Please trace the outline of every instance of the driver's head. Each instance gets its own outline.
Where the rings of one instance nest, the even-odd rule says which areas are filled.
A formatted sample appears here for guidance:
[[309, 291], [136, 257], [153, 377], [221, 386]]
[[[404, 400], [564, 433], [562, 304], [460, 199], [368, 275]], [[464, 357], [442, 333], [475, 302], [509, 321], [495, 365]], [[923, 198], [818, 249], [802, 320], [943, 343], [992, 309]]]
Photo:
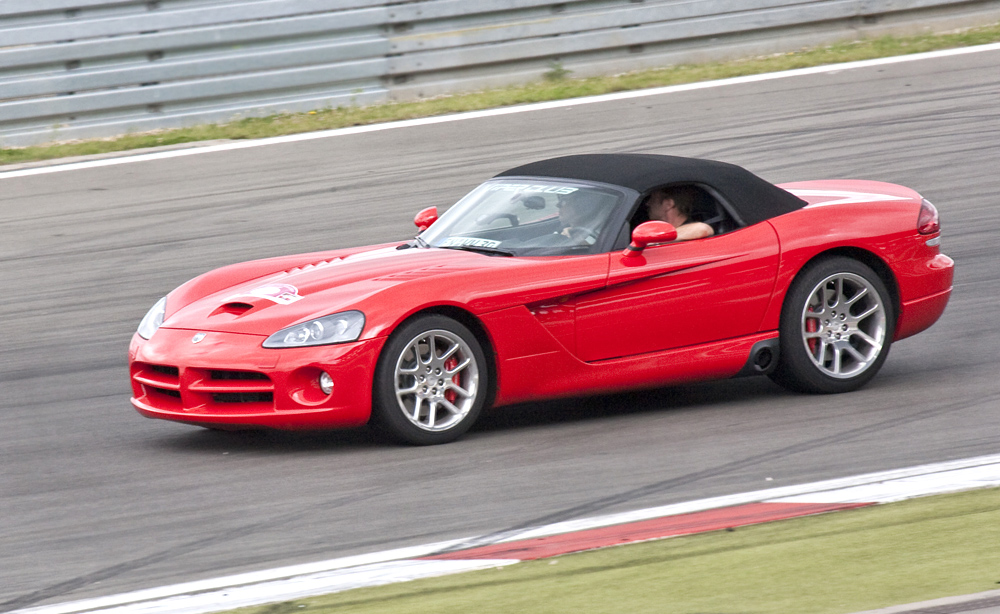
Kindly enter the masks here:
[[654, 190], [647, 199], [646, 204], [649, 217], [652, 220], [671, 221], [671, 219], [685, 221], [689, 219], [693, 212], [698, 192], [694, 186], [673, 186]]
[[586, 226], [596, 219], [598, 212], [597, 207], [599, 202], [585, 193], [575, 193], [569, 195], [561, 196], [559, 203], [559, 218], [562, 225], [566, 227], [573, 227]]

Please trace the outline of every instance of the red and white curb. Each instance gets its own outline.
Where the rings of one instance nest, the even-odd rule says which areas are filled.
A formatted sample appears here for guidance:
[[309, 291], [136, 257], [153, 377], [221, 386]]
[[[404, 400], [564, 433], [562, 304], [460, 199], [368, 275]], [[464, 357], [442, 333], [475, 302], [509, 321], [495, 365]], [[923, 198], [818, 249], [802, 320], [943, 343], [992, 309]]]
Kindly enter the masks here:
[[621, 544], [703, 532], [896, 501], [933, 494], [961, 491], [1000, 485], [1000, 455], [986, 456], [713, 498], [552, 524], [535, 528], [372, 553], [78, 601], [18, 610], [10, 614], [105, 614], [144, 613], [199, 614], [456, 573], [509, 565], [522, 561]]

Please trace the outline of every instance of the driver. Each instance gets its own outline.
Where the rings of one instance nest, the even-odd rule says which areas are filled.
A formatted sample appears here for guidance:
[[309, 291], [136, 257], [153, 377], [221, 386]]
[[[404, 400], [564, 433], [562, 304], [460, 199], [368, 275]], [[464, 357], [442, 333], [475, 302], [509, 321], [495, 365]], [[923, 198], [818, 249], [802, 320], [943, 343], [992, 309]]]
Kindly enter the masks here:
[[558, 203], [559, 219], [562, 229], [557, 233], [572, 240], [577, 243], [593, 245], [597, 239], [594, 227], [599, 221], [599, 203], [583, 194], [578, 193], [573, 195], [561, 196]]
[[714, 234], [712, 227], [705, 223], [696, 221], [690, 219], [698, 193], [697, 187], [689, 186], [679, 186], [654, 190], [647, 199], [646, 204], [649, 220], [654, 221], [663, 221], [669, 223], [675, 227], [677, 231], [676, 241], [683, 241], [708, 237]]

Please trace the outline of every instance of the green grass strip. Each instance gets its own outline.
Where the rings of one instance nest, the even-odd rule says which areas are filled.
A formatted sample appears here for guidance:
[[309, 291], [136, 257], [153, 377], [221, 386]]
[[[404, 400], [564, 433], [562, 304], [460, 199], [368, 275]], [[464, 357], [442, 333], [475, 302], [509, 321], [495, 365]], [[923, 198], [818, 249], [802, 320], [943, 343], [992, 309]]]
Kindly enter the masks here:
[[556, 64], [542, 81], [525, 85], [435, 98], [410, 102], [388, 103], [362, 107], [341, 107], [305, 113], [281, 114], [258, 118], [247, 118], [225, 124], [212, 124], [102, 139], [18, 148], [0, 148], [0, 164], [7, 164], [221, 139], [251, 139], [433, 116], [537, 102], [556, 100], [781, 71], [816, 66], [984, 44], [1000, 41], [1000, 23], [958, 32], [902, 37], [890, 36], [836, 44], [793, 52], [726, 62], [675, 66], [608, 77], [573, 79], [570, 72]]
[[782, 614], [840, 614], [1000, 588], [1000, 489], [996, 488], [923, 498], [897, 503], [557, 557], [495, 569], [403, 583], [239, 610], [241, 614], [323, 613], [406, 614], [506, 614], [512, 612], [589, 614], [615, 612], [669, 614], [727, 613]]

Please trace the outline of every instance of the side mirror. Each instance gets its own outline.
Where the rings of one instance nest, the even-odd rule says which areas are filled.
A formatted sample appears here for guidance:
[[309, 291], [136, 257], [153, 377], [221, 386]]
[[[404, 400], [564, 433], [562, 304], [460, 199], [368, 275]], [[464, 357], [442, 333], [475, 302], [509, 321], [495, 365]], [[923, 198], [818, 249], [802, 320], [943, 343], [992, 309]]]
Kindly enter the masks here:
[[659, 221], [648, 221], [637, 226], [632, 233], [632, 242], [623, 253], [624, 257], [638, 257], [646, 247], [651, 244], [672, 242], [677, 238], [677, 231], [675, 227], [667, 222]]
[[428, 228], [438, 219], [437, 208], [433, 206], [424, 209], [417, 213], [414, 219], [414, 224], [416, 225], [420, 232], [422, 232]]

